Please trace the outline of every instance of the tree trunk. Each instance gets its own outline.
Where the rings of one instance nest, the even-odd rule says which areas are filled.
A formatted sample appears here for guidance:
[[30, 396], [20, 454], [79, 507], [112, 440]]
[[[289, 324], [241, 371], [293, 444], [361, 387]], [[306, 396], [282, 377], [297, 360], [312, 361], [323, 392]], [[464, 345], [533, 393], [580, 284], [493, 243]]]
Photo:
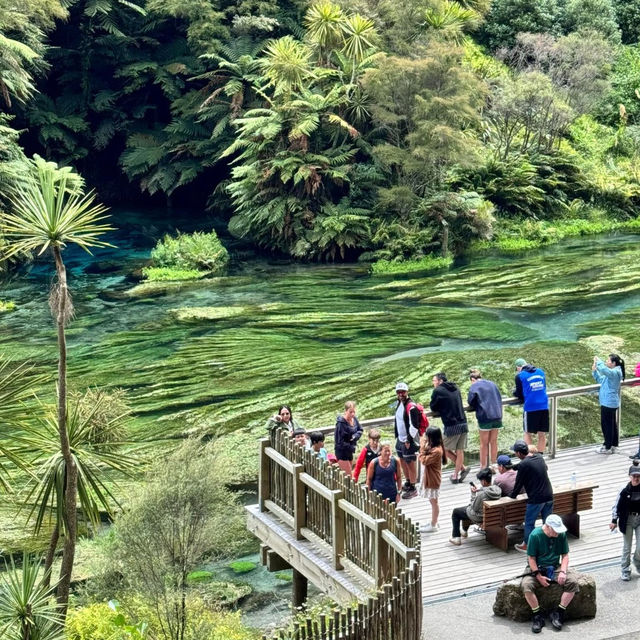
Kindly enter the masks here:
[[448, 254], [449, 229], [448, 222], [445, 220], [440, 220], [443, 227], [442, 237], [441, 250], [442, 257], [446, 258]]
[[62, 616], [66, 617], [71, 577], [74, 561], [77, 532], [77, 490], [78, 470], [70, 448], [67, 426], [67, 390], [66, 386], [67, 358], [65, 327], [67, 319], [67, 312], [68, 292], [65, 267], [59, 247], [54, 245], [53, 250], [58, 282], [58, 293], [56, 315], [59, 353], [58, 372], [58, 426], [61, 450], [66, 469], [66, 484], [64, 494], [63, 512], [64, 526], [63, 530], [64, 536], [63, 556], [60, 573], [60, 580], [57, 590], [57, 599]]
[[45, 573], [43, 579], [43, 583], [48, 591], [50, 586], [51, 574], [51, 570], [55, 555], [59, 538], [59, 534], [60, 530], [59, 523], [56, 522], [56, 524], [51, 534], [50, 540], [45, 559], [44, 569]]

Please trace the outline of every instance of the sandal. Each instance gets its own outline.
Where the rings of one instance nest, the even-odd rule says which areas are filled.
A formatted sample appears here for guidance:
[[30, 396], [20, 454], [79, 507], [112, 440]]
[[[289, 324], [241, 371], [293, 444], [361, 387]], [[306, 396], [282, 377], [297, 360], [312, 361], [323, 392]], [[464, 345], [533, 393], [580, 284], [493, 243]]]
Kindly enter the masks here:
[[457, 478], [450, 477], [450, 480], [452, 484], [457, 484], [461, 481]]
[[459, 482], [462, 482], [466, 478], [470, 471], [470, 467], [466, 467], [460, 472], [459, 477]]

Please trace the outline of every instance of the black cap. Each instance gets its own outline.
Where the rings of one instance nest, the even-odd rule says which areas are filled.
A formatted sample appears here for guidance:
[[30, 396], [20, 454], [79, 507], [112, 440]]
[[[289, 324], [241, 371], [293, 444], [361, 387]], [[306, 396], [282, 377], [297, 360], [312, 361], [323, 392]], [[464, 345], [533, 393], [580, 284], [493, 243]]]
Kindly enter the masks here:
[[519, 453], [528, 454], [529, 451], [527, 443], [523, 440], [520, 439], [515, 442], [511, 448], [514, 452]]

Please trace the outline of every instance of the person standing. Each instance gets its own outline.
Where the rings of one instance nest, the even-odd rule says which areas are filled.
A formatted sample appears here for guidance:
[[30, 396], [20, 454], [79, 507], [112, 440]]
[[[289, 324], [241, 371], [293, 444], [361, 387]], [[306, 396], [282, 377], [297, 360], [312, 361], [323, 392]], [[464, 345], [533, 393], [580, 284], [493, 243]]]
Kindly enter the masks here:
[[334, 435], [334, 447], [339, 467], [350, 476], [352, 471], [352, 462], [356, 447], [357, 442], [361, 436], [363, 431], [356, 416], [356, 403], [352, 401], [346, 401], [343, 415], [337, 417]]
[[370, 490], [377, 491], [384, 498], [395, 504], [399, 499], [401, 491], [401, 476], [398, 464], [397, 459], [391, 455], [392, 451], [391, 446], [387, 441], [380, 444], [380, 455], [371, 462], [367, 470], [367, 486]]
[[560, 516], [550, 513], [545, 519], [543, 525], [532, 532], [530, 538], [530, 544], [527, 550], [527, 557], [529, 574], [524, 576], [520, 584], [526, 600], [532, 611], [532, 632], [539, 633], [545, 624], [544, 617], [540, 609], [536, 591], [541, 588], [547, 588], [554, 579], [563, 590], [558, 608], [551, 612], [550, 619], [553, 627], [557, 630], [561, 630], [565, 619], [566, 609], [578, 591], [580, 574], [569, 567], [569, 549], [565, 526]]
[[515, 499], [523, 487], [527, 494], [527, 502], [525, 516], [524, 534], [523, 543], [515, 545], [515, 549], [521, 552], [526, 552], [529, 537], [535, 526], [536, 519], [540, 516], [544, 522], [552, 511], [553, 503], [553, 492], [546, 464], [541, 454], [530, 452], [527, 443], [522, 440], [517, 440], [512, 447], [515, 454], [521, 461], [518, 465], [515, 483], [510, 497]]
[[417, 478], [417, 454], [419, 447], [419, 435], [420, 415], [417, 406], [410, 398], [408, 385], [403, 382], [398, 382], [395, 388], [397, 399], [394, 415], [394, 430], [396, 441], [396, 452], [398, 456], [405, 480], [402, 498], [409, 499], [417, 496], [417, 490], [415, 485]]
[[616, 354], [610, 354], [605, 362], [596, 356], [593, 361], [592, 368], [592, 374], [595, 381], [600, 384], [599, 395], [601, 425], [604, 441], [602, 445], [596, 448], [596, 453], [605, 454], [614, 453], [619, 445], [618, 410], [620, 403], [621, 382], [625, 377], [625, 369], [624, 360]]
[[280, 427], [285, 428], [289, 431], [289, 435], [292, 436], [295, 429], [301, 428], [299, 423], [293, 419], [292, 411], [290, 405], [281, 405], [278, 411], [267, 420], [266, 428], [269, 430]]
[[483, 469], [491, 464], [495, 465], [497, 461], [498, 441], [498, 432], [502, 425], [503, 408], [501, 394], [495, 382], [483, 379], [479, 369], [471, 369], [469, 375], [471, 383], [467, 399], [469, 406], [475, 411], [478, 424], [480, 443], [480, 465]]
[[441, 480], [441, 467], [447, 462], [441, 431], [438, 427], [428, 427], [421, 440], [419, 458], [423, 471], [419, 494], [429, 500], [431, 505], [431, 523], [420, 528], [420, 532], [431, 533], [438, 531], [439, 505], [438, 501], [440, 492]]
[[527, 363], [523, 358], [518, 358], [515, 363], [516, 368], [515, 387], [513, 394], [520, 402], [524, 404], [523, 421], [524, 439], [527, 444], [533, 444], [532, 437], [537, 434], [537, 448], [539, 453], [543, 455], [546, 444], [546, 437], [549, 430], [549, 404], [546, 389], [546, 378], [543, 370]]
[[366, 477], [366, 472], [371, 461], [379, 456], [380, 452], [380, 434], [378, 430], [373, 428], [368, 431], [368, 442], [361, 451], [356, 462], [352, 478], [357, 482], [361, 471], [364, 465]]
[[629, 470], [629, 482], [620, 492], [612, 511], [612, 520], [609, 526], [613, 532], [617, 527], [623, 535], [623, 547], [621, 559], [621, 580], [629, 582], [631, 575], [631, 553], [633, 537], [635, 531], [635, 549], [633, 555], [633, 562], [636, 569], [640, 574], [640, 470], [639, 461], [635, 460]]
[[450, 478], [452, 483], [456, 484], [464, 480], [470, 469], [464, 466], [464, 453], [467, 443], [468, 426], [460, 391], [455, 383], [448, 381], [445, 373], [439, 372], [433, 376], [432, 381], [434, 389], [432, 393], [430, 404], [431, 410], [439, 414], [444, 426], [444, 444], [446, 456], [455, 463], [455, 468]]

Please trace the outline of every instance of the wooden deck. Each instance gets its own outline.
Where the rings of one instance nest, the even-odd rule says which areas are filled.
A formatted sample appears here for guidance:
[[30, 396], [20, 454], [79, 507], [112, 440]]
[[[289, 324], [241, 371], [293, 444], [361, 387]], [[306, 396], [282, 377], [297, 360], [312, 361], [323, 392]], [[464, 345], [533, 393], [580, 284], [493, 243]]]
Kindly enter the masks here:
[[[523, 572], [526, 561], [525, 555], [513, 549], [513, 544], [521, 541], [521, 533], [514, 531], [509, 551], [506, 553], [487, 543], [482, 535], [470, 530], [469, 535], [458, 548], [447, 541], [451, 535], [451, 513], [453, 508], [468, 504], [470, 495], [468, 481], [475, 480], [475, 473], [480, 469], [475, 465], [464, 484], [454, 485], [449, 482], [450, 471], [445, 470], [440, 497], [440, 529], [437, 533], [423, 534], [421, 554], [423, 577], [423, 602], [448, 593], [473, 590], [508, 579]], [[574, 567], [618, 558], [621, 552], [622, 540], [619, 532], [611, 533], [608, 527], [612, 506], [619, 491], [628, 480], [629, 455], [638, 451], [638, 437], [623, 441], [618, 453], [610, 455], [595, 454], [595, 445], [560, 451], [555, 459], [546, 461], [553, 486], [570, 484], [570, 475], [575, 471], [579, 482], [592, 482], [600, 486], [594, 491], [593, 509], [581, 513], [581, 539], [569, 537], [570, 563]], [[415, 522], [424, 524], [430, 521], [430, 505], [426, 499], [417, 497], [400, 503], [401, 511]]]

